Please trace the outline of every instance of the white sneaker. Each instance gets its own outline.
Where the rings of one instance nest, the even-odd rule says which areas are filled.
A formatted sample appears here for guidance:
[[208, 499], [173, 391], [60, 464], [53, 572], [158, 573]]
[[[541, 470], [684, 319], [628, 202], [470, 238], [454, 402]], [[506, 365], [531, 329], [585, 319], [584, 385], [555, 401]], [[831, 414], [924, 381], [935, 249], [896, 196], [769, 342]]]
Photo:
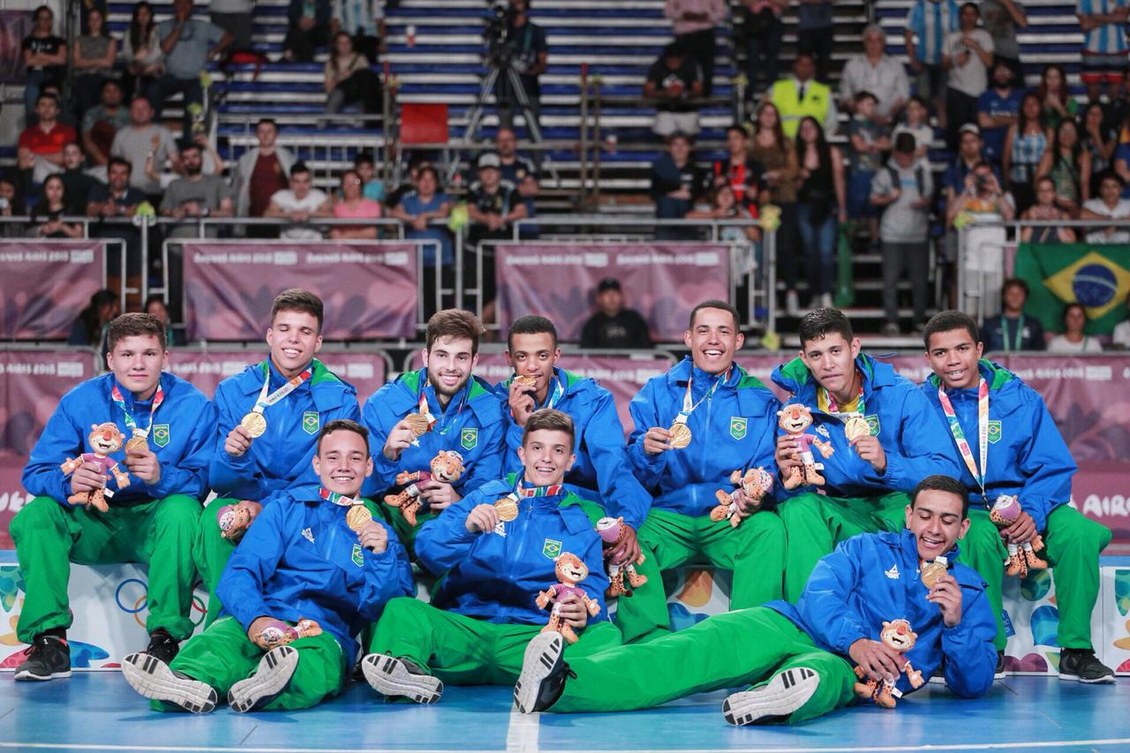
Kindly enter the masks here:
[[262, 657], [254, 674], [248, 678], [233, 684], [228, 695], [228, 703], [233, 711], [242, 713], [261, 708], [282, 693], [290, 682], [296, 670], [299, 659], [298, 651], [292, 647], [283, 645], [270, 650]]
[[797, 294], [793, 289], [786, 292], [786, 300], [785, 304], [786, 314], [791, 317], [795, 317], [799, 316], [799, 300]]
[[439, 700], [443, 692], [443, 684], [441, 680], [426, 673], [410, 660], [374, 653], [364, 657], [361, 665], [364, 676], [372, 688], [386, 697], [404, 697], [421, 704], [431, 704]]
[[819, 684], [820, 677], [812, 668], [796, 667], [779, 673], [771, 678], [767, 684], [748, 691], [732, 694], [724, 701], [722, 709], [725, 720], [732, 725], [748, 725], [763, 720], [768, 721], [781, 719], [798, 710], [812, 697]]
[[168, 665], [159, 659], [146, 653], [139, 652], [128, 655], [123, 659], [121, 667], [124, 677], [133, 689], [146, 698], [163, 702], [192, 713], [207, 713], [213, 711], [218, 701], [217, 691], [207, 684], [170, 669]]

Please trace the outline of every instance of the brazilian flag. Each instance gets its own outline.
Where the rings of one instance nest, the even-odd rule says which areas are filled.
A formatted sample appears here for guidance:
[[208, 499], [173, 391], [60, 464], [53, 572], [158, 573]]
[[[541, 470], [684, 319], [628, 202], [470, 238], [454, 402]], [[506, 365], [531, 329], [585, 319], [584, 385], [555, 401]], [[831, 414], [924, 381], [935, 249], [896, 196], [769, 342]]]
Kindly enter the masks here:
[[1115, 325], [1126, 318], [1126, 298], [1130, 288], [1130, 245], [1052, 244], [1021, 244], [1018, 248], [1015, 265], [1015, 275], [1025, 280], [1031, 290], [1024, 313], [1037, 317], [1048, 331], [1061, 331], [1062, 312], [1066, 304], [1077, 302], [1085, 307], [1088, 319], [1086, 332], [1090, 334], [1109, 334]]

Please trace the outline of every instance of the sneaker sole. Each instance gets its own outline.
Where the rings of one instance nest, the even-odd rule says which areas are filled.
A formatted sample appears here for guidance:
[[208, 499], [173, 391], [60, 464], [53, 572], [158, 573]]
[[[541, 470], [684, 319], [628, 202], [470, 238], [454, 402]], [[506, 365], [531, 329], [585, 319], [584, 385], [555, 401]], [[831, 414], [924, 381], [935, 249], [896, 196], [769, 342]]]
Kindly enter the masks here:
[[564, 640], [562, 634], [555, 632], [541, 633], [533, 638], [525, 650], [521, 672], [514, 688], [514, 702], [520, 713], [533, 713], [542, 683], [560, 662], [564, 649]]
[[234, 684], [229, 691], [228, 702], [231, 709], [236, 712], [241, 713], [250, 711], [279, 695], [288, 685], [298, 665], [299, 657], [297, 650], [289, 646], [279, 646], [269, 651], [262, 657], [254, 674], [250, 677]]
[[796, 667], [777, 674], [765, 686], [749, 691], [732, 694], [724, 701], [722, 709], [725, 720], [731, 725], [747, 725], [769, 716], [786, 716], [800, 709], [812, 696], [818, 687], [820, 680], [819, 676], [812, 668]]
[[124, 677], [131, 687], [143, 697], [172, 704], [190, 713], [208, 713], [214, 709], [218, 701], [218, 696], [214, 688], [200, 681], [178, 676], [162, 661], [145, 653], [133, 653], [124, 658], [121, 666]]
[[1065, 674], [1061, 672], [1058, 676], [1061, 681], [1072, 681], [1087, 684], [1112, 684], [1116, 682], [1116, 678], [1111, 675], [1104, 675], [1100, 677], [1091, 679], [1081, 677], [1077, 675], [1069, 674]]
[[374, 653], [364, 657], [361, 664], [363, 675], [370, 686], [379, 693], [387, 697], [404, 697], [420, 704], [431, 704], [439, 700], [443, 692], [443, 682], [436, 677], [424, 674], [415, 674], [409, 671], [403, 662], [394, 657]]
[[72, 673], [70, 669], [66, 669], [68, 670], [55, 672], [47, 675], [39, 675], [27, 670], [21, 672], [17, 672], [14, 676], [14, 681], [28, 681], [39, 682], [57, 679], [63, 679], [71, 677]]

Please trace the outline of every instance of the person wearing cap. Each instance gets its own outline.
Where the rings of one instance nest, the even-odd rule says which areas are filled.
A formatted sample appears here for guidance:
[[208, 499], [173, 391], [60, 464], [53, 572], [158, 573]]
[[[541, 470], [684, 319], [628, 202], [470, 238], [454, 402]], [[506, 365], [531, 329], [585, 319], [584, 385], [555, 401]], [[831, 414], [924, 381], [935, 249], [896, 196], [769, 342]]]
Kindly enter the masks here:
[[658, 136], [667, 137], [680, 133], [692, 136], [698, 133], [700, 129], [698, 112], [705, 85], [702, 66], [697, 59], [689, 56], [680, 42], [672, 42], [665, 47], [659, 59], [654, 62], [648, 72], [643, 91], [644, 99], [655, 102], [656, 118], [652, 129]]
[[653, 346], [647, 322], [639, 312], [624, 307], [624, 294], [619, 280], [613, 277], [606, 277], [599, 282], [595, 294], [596, 311], [584, 324], [581, 337], [581, 348], [586, 349], [649, 349]]
[[[484, 253], [480, 245], [484, 241], [509, 239], [512, 234], [511, 222], [528, 217], [528, 210], [515, 185], [502, 177], [500, 156], [497, 152], [488, 151], [481, 154], [477, 163], [478, 178], [470, 187], [468, 194], [468, 216], [470, 221], [467, 240], [472, 253], [483, 254], [480, 304], [484, 310], [495, 297], [495, 285], [493, 253]], [[474, 269], [474, 256], [466, 262]]]

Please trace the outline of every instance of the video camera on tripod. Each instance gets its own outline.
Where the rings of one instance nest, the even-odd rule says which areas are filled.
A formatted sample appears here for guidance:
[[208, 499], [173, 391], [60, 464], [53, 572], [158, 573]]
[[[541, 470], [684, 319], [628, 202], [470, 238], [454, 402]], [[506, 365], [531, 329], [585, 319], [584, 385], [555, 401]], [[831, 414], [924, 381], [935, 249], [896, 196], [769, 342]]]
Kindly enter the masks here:
[[510, 38], [510, 31], [515, 14], [515, 10], [508, 0], [487, 0], [488, 12], [485, 18], [486, 28], [483, 35], [485, 45], [484, 60], [492, 67], [502, 69], [513, 67], [520, 71], [522, 67], [516, 59], [519, 51]]

